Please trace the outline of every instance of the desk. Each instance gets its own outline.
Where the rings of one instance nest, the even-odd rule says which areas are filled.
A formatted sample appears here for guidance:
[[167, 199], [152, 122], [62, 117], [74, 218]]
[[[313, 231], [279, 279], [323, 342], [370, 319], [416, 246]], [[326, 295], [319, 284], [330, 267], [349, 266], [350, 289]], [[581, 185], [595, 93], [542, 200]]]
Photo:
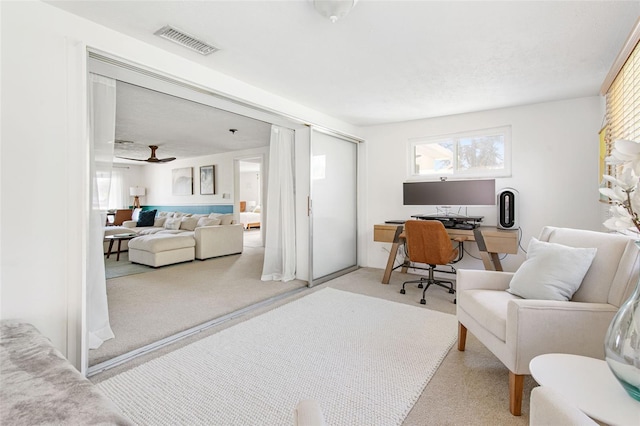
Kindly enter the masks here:
[[[486, 226], [481, 226], [475, 230], [480, 231], [484, 239], [486, 246], [486, 251], [481, 251], [480, 255], [486, 270], [503, 271], [499, 257], [499, 253], [517, 254], [518, 250], [518, 230], [501, 230], [496, 227]], [[374, 227], [374, 241], [379, 242], [390, 242], [392, 245], [382, 281], [383, 284], [388, 284], [396, 257], [399, 246], [404, 242], [403, 225], [391, 224], [376, 224]], [[474, 230], [450, 229], [446, 229], [451, 239], [463, 237], [466, 241], [475, 242]], [[401, 271], [406, 273], [409, 264], [405, 262]]]
[[566, 354], [546, 354], [534, 357], [530, 363], [531, 374], [538, 384], [551, 388], [560, 394], [569, 402], [591, 417], [601, 422], [614, 425], [640, 425], [640, 403], [629, 396], [610, 371], [605, 361], [582, 356]]

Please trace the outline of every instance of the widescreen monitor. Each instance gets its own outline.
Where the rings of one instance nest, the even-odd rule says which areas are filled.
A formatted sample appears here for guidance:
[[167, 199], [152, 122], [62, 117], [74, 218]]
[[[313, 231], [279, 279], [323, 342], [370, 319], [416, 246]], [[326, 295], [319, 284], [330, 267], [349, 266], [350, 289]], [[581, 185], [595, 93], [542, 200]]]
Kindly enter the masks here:
[[429, 182], [407, 182], [403, 183], [403, 204], [408, 205], [443, 206], [487, 206], [496, 204], [495, 179], [487, 179], [485, 180], [433, 181]]

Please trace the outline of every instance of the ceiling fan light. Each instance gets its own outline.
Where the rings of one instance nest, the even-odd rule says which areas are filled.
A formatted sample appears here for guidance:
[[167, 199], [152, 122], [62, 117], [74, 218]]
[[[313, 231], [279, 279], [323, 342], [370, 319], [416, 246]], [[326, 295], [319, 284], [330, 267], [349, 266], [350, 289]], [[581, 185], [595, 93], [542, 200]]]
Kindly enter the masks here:
[[313, 0], [314, 7], [316, 11], [327, 18], [333, 23], [340, 19], [344, 18], [356, 4], [357, 0]]

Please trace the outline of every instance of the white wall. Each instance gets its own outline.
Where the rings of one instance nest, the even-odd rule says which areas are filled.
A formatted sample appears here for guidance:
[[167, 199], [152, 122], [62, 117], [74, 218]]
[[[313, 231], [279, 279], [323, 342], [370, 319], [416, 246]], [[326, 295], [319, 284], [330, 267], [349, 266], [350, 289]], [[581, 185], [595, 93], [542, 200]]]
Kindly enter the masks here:
[[[416, 137], [432, 136], [507, 125], [512, 125], [512, 177], [496, 179], [496, 188], [512, 187], [520, 191], [519, 220], [523, 233], [522, 244], [525, 249], [531, 237], [538, 235], [544, 225], [601, 230], [601, 208], [598, 202], [598, 136], [604, 112], [601, 97], [584, 98], [458, 115], [365, 128], [367, 173], [365, 198], [367, 243], [365, 265], [384, 269], [390, 244], [373, 242], [373, 225], [389, 219], [408, 219], [412, 214], [433, 213], [434, 207], [402, 206], [402, 184], [407, 178], [407, 140]], [[484, 215], [486, 225], [496, 225], [496, 208], [468, 208], [468, 215]], [[517, 256], [509, 256], [502, 262], [506, 270], [515, 270], [524, 258], [522, 252]], [[467, 256], [460, 267], [482, 270], [482, 262]], [[477, 255], [475, 244], [466, 244], [472, 254]]]
[[[147, 187], [147, 195], [140, 201], [144, 205], [187, 205], [234, 204], [234, 159], [245, 157], [249, 155], [268, 155], [268, 147], [252, 149], [185, 159], [178, 159], [169, 163], [159, 164], [150, 164], [143, 167], [142, 184], [138, 185]], [[194, 180], [193, 195], [172, 195], [172, 169], [192, 166]], [[200, 166], [215, 165], [215, 195], [200, 195]], [[227, 194], [229, 198], [223, 198], [223, 194]]]
[[77, 339], [81, 322], [82, 289], [85, 276], [88, 206], [88, 163], [89, 153], [86, 135], [86, 46], [102, 51], [219, 92], [226, 93], [239, 99], [350, 134], [355, 134], [357, 129], [336, 119], [199, 65], [41, 2], [0, 2], [0, 36], [2, 40], [1, 93], [0, 202], [3, 208], [0, 220], [0, 318], [22, 318], [33, 323], [76, 365], [80, 366], [80, 343]]
[[[239, 190], [241, 201], [253, 202], [260, 205], [259, 196], [261, 186], [260, 171], [254, 171], [252, 172], [244, 172], [240, 173], [240, 186]], [[249, 209], [250, 205], [246, 207]]]

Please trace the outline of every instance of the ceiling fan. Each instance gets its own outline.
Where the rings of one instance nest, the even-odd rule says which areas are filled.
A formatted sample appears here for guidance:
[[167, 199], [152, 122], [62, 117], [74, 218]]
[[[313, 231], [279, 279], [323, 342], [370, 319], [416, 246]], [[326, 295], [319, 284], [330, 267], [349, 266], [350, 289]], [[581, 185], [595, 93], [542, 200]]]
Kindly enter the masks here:
[[151, 150], [151, 156], [147, 159], [139, 159], [123, 157], [118, 157], [118, 158], [130, 160], [147, 162], [152, 163], [163, 163], [172, 161], [176, 159], [175, 157], [171, 157], [165, 158], [160, 159], [156, 157], [156, 151], [158, 147], [159, 146], [153, 145], [148, 146]]

